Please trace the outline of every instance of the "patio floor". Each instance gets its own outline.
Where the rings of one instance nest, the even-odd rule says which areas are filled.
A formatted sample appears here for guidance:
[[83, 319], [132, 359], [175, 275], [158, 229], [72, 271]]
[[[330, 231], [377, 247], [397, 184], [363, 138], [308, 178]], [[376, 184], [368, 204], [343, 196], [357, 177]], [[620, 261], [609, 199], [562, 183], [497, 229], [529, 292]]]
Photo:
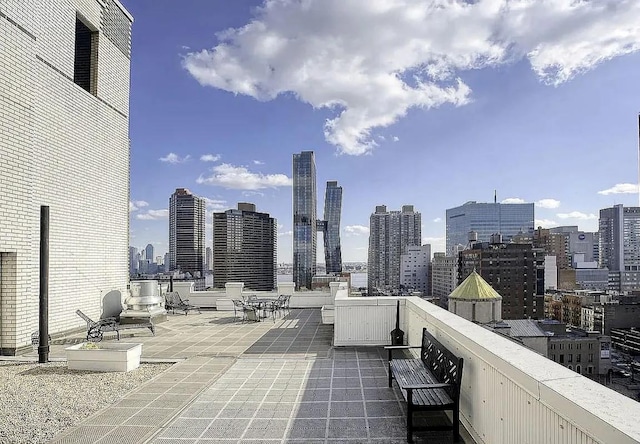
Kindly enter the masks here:
[[[333, 326], [321, 324], [319, 309], [292, 310], [286, 318], [255, 323], [241, 323], [234, 318], [232, 312], [204, 311], [200, 314], [170, 315], [168, 321], [157, 325], [155, 338], [146, 330], [136, 330], [121, 336], [121, 342], [143, 342], [143, 361], [178, 360], [171, 368], [138, 389], [127, 394], [117, 403], [91, 416], [77, 426], [57, 436], [54, 443], [259, 443], [406, 443], [405, 404], [399, 389], [387, 387], [386, 355], [381, 347], [331, 348]], [[415, 442], [452, 443], [450, 431], [416, 435]], [[64, 357], [64, 347], [83, 339], [78, 336], [55, 341], [51, 348], [51, 358]], [[464, 442], [473, 443], [461, 426]], [[428, 421], [444, 421], [444, 415], [437, 415]]]

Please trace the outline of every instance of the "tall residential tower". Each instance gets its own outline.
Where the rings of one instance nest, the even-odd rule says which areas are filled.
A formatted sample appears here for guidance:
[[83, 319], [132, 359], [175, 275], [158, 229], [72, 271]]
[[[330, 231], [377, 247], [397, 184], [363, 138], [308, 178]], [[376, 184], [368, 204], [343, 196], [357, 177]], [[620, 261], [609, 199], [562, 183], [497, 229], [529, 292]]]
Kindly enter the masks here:
[[317, 223], [316, 171], [314, 151], [304, 151], [293, 155], [293, 276], [293, 280], [296, 289], [304, 288], [311, 289], [312, 278], [316, 273]]
[[328, 181], [326, 185], [324, 212], [324, 242], [326, 270], [326, 274], [339, 273], [342, 271], [342, 263], [340, 237], [340, 226], [342, 195], [342, 187], [338, 186], [337, 181]]
[[610, 275], [610, 282], [619, 282], [613, 290], [627, 291], [640, 289], [640, 207], [625, 207], [620, 204], [610, 208], [601, 209], [599, 216], [599, 259], [600, 267], [609, 269], [614, 275]]
[[421, 214], [414, 211], [413, 205], [406, 205], [402, 207], [402, 211], [387, 211], [386, 205], [377, 206], [375, 211], [370, 218], [370, 230], [368, 260], [368, 285], [369, 295], [378, 292], [396, 292], [400, 291], [401, 273], [401, 255], [407, 254], [407, 246], [421, 246]]
[[205, 200], [195, 195], [185, 188], [179, 188], [170, 196], [169, 209], [169, 271], [179, 270], [184, 273], [190, 273], [195, 277], [204, 277], [205, 249]]
[[231, 209], [221, 213], [213, 213], [213, 258], [214, 286], [218, 288], [224, 288], [227, 282], [243, 282], [248, 289], [258, 291], [270, 291], [277, 287], [277, 221], [268, 214], [257, 212], [254, 204], [244, 203], [238, 203], [238, 209]]

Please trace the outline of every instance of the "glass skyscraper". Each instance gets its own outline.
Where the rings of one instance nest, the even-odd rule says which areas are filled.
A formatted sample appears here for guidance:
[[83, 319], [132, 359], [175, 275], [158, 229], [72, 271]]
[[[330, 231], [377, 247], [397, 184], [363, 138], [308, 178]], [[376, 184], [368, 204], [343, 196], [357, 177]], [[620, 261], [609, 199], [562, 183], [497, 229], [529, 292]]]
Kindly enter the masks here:
[[476, 231], [478, 242], [489, 242], [492, 234], [500, 233], [504, 242], [509, 242], [513, 236], [521, 232], [526, 233], [532, 233], [534, 229], [534, 203], [512, 204], [490, 203], [478, 203], [473, 200], [460, 206], [446, 210], [446, 255], [455, 255], [458, 247], [466, 247], [469, 241], [468, 236], [470, 231]]
[[327, 274], [334, 273], [340, 273], [342, 269], [340, 234], [341, 202], [342, 204], [342, 187], [338, 186], [337, 181], [328, 181], [326, 187], [324, 213], [324, 242], [326, 270]]
[[313, 151], [304, 151], [293, 155], [293, 200], [293, 279], [296, 290], [304, 287], [311, 290], [312, 279], [316, 272], [317, 224], [316, 168], [315, 163], [315, 157]]

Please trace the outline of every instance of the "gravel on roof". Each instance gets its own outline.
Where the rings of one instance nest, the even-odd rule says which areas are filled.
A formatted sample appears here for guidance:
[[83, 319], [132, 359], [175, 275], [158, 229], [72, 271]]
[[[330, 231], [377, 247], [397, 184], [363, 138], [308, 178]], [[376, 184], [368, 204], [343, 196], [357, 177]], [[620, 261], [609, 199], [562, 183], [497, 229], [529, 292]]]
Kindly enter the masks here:
[[0, 361], [0, 443], [45, 443], [50, 441], [54, 436], [122, 398], [129, 392], [145, 383], [171, 366], [171, 364], [141, 364], [139, 368], [129, 372], [111, 372], [105, 373], [69, 370], [65, 362], [52, 362], [43, 364], [8, 361]]

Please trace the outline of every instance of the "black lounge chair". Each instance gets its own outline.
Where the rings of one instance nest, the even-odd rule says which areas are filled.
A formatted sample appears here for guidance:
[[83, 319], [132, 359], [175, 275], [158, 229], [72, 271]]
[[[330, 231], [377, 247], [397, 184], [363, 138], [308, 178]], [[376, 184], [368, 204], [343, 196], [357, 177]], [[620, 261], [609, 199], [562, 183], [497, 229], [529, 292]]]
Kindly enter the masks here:
[[196, 310], [201, 313], [200, 307], [190, 304], [188, 299], [182, 300], [178, 292], [169, 292], [165, 294], [165, 310], [171, 310], [173, 314], [175, 314], [175, 310], [184, 311], [186, 316], [190, 310]]
[[155, 326], [150, 322], [123, 324], [120, 323], [117, 317], [111, 317], [99, 319], [98, 321], [94, 321], [91, 319], [80, 310], [76, 310], [76, 312], [87, 324], [87, 331], [86, 340], [92, 342], [100, 342], [103, 338], [103, 334], [106, 332], [115, 332], [117, 336], [117, 340], [120, 341], [120, 330], [143, 328], [149, 328], [153, 335], [155, 336]]

